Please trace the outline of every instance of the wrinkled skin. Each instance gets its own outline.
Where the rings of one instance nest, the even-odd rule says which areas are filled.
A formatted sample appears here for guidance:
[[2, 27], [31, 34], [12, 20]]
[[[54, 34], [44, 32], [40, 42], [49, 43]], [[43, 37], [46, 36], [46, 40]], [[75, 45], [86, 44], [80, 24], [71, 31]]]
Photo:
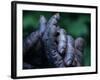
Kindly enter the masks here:
[[39, 30], [31, 33], [24, 41], [23, 44], [23, 50], [24, 56], [26, 52], [33, 46], [35, 46], [36, 42], [37, 44], [39, 40], [44, 33], [46, 29], [46, 20], [44, 16], [40, 16], [39, 26], [40, 26]]
[[75, 64], [73, 65], [80, 66], [82, 65], [81, 62], [82, 64], [83, 54], [85, 43], [84, 39], [82, 37], [78, 37], [75, 41], [75, 61], [74, 59]]
[[[58, 14], [56, 14], [52, 17], [50, 18], [52, 19], [50, 19], [48, 24], [47, 23], [48, 27], [47, 25], [48, 28], [47, 31], [44, 35], [43, 40], [45, 49], [46, 55], [48, 59], [49, 63], [55, 67], [64, 67], [63, 59], [62, 58], [58, 52], [57, 49], [57, 45], [55, 43], [55, 35], [57, 32], [57, 26], [56, 26], [58, 18], [59, 18]], [[50, 25], [48, 25], [49, 23]], [[57, 16], [56, 17], [56, 15], [57, 15]], [[55, 22], [52, 22], [53, 21]], [[51, 23], [52, 24], [50, 24], [50, 23]]]
[[[23, 66], [24, 69], [37, 68], [45, 68], [50, 67], [48, 68], [53, 67], [51, 68], [56, 67], [65, 67], [76, 66], [80, 66], [82, 65], [82, 61], [84, 49], [84, 46], [85, 42], [83, 38], [82, 37], [78, 37], [78, 38], [74, 40], [74, 38], [70, 35], [68, 35], [64, 29], [59, 27], [58, 22], [58, 21], [60, 18], [60, 17], [59, 13], [54, 14], [48, 21], [47, 21], [45, 17], [44, 16], [40, 16], [39, 25], [39, 30], [36, 31], [31, 33], [24, 41], [23, 43], [23, 47], [24, 59], [23, 59], [25, 63], [23, 64], [24, 68]], [[31, 52], [29, 51], [33, 49], [35, 49], [36, 52], [37, 50], [37, 54], [33, 52]]]
[[67, 44], [66, 42], [67, 46], [67, 48], [66, 53], [64, 59], [65, 65], [68, 66], [72, 66], [72, 64], [74, 60], [75, 54], [74, 56], [75, 51], [74, 44], [74, 40], [72, 36], [68, 35], [66, 36], [67, 40]]
[[65, 55], [63, 54], [65, 53], [67, 48], [67, 46], [66, 42], [67, 44], [66, 33], [64, 29], [59, 29], [58, 33], [59, 31], [58, 42], [58, 51], [61, 55]]

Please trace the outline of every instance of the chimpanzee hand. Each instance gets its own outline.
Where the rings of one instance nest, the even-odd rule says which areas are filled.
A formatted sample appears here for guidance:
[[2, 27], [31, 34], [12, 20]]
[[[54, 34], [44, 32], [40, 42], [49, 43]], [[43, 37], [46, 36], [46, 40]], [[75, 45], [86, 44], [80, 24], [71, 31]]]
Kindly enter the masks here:
[[58, 27], [57, 23], [60, 18], [60, 16], [57, 12], [57, 14], [53, 15], [50, 19], [47, 24], [47, 28], [45, 33], [43, 37], [44, 42], [45, 46], [46, 55], [47, 55], [49, 61], [53, 66], [58, 67], [77, 66], [81, 66], [82, 62], [82, 59], [83, 55], [82, 57], [83, 53], [82, 55], [84, 48], [84, 39], [80, 37], [75, 40], [74, 40], [72, 36], [67, 34], [65, 30], [59, 27]]
[[48, 22], [44, 16], [40, 16], [39, 27], [40, 27], [39, 30], [35, 31], [37, 32], [33, 32], [24, 40], [23, 47], [23, 52], [26, 53], [31, 47], [35, 47], [34, 43], [35, 44], [38, 43], [38, 42], [41, 38], [42, 42], [43, 43], [41, 43], [44, 48], [43, 48], [45, 52], [44, 54], [45, 54], [48, 60], [48, 62], [51, 66], [58, 67], [63, 67], [76, 66], [80, 66], [82, 65], [82, 61], [84, 48], [84, 44], [85, 42], [83, 38], [82, 37], [78, 37], [78, 38], [74, 40], [74, 38], [70, 35], [68, 35], [66, 31], [62, 28], [61, 29], [59, 25], [58, 27], [58, 23], [57, 25], [59, 18], [60, 20], [60, 16], [59, 13], [56, 13], [56, 14], [52, 16], [49, 20]]

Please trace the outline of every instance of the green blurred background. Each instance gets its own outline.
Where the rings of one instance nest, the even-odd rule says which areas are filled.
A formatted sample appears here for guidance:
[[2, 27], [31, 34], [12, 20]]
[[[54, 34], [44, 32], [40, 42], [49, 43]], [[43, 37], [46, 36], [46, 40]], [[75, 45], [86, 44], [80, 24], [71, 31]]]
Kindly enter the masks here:
[[[91, 56], [91, 52], [89, 51], [91, 51], [91, 47], [90, 42], [91, 44], [90, 40], [91, 42], [90, 38], [91, 40], [91, 34], [90, 36], [91, 32], [90, 34], [91, 30], [90, 32], [91, 28], [90, 30], [91, 26], [90, 28], [91, 24], [90, 25], [91, 21], [90, 23], [91, 19], [91, 15], [90, 14], [76, 13], [75, 13], [59, 12], [60, 14], [60, 18], [59, 23], [58, 21], [59, 26], [64, 28], [68, 34], [72, 35], [74, 38], [75, 39], [80, 36], [84, 38], [86, 42], [85, 47], [84, 53], [83, 56], [84, 54], [83, 62], [83, 66], [90, 66], [91, 64], [91, 60], [90, 62], [91, 57], [89, 56]], [[39, 28], [38, 24], [39, 26], [39, 21], [40, 15], [44, 15], [48, 21], [50, 18], [50, 17], [56, 13], [58, 13], [58, 12], [54, 12], [38, 11], [28, 11], [24, 10], [23, 13], [23, 38], [25, 38], [33, 31], [37, 30]]]

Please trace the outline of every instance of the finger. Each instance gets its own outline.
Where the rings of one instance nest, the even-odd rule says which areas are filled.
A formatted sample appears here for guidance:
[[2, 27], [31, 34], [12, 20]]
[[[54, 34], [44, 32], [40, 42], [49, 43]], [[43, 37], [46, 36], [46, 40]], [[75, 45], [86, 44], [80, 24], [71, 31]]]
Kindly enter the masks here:
[[[43, 39], [47, 39], [49, 35], [53, 35], [54, 36], [54, 31], [55, 31], [55, 34], [57, 30], [55, 28], [56, 27], [57, 21], [59, 19], [60, 16], [59, 16], [59, 13], [57, 13], [51, 17], [47, 23], [47, 27], [45, 33], [44, 33]], [[52, 32], [53, 32], [53, 33]], [[51, 33], [52, 33], [52, 34]]]
[[73, 37], [71, 35], [67, 35], [67, 43], [68, 45], [72, 45], [74, 47], [75, 42]]
[[58, 20], [60, 19], [60, 17], [59, 13], [56, 13], [56, 14], [52, 16], [48, 22], [47, 26], [50, 26], [51, 28], [51, 25], [56, 25]]
[[67, 46], [66, 42], [67, 44], [66, 34], [65, 30], [61, 28], [62, 29], [59, 29], [58, 33], [59, 31], [59, 35], [57, 39], [59, 40], [57, 40], [58, 42], [58, 52], [63, 56], [66, 50]]
[[46, 16], [40, 15], [40, 24], [45, 24], [47, 21], [45, 17]]
[[82, 65], [83, 53], [85, 42], [85, 41], [82, 37], [78, 37], [75, 41], [75, 56], [76, 66], [81, 66]]
[[42, 15], [41, 14], [39, 24], [40, 28], [39, 31], [41, 35], [43, 35], [46, 29], [46, 22], [47, 22], [46, 18]]
[[65, 55], [64, 62], [66, 66], [72, 66], [73, 60], [74, 62], [74, 58], [75, 56], [74, 55], [75, 51], [74, 46], [74, 40], [72, 36], [68, 35], [67, 36], [67, 49]]
[[85, 43], [85, 41], [82, 37], [78, 37], [75, 41], [75, 48], [81, 51], [82, 52], [83, 52]]
[[34, 32], [33, 32], [28, 36], [24, 39], [23, 44], [23, 50], [24, 56], [26, 53], [27, 52], [28, 52], [30, 48], [34, 46], [39, 40], [40, 39], [40, 35], [38, 31]]
[[75, 58], [76, 66], [81, 66], [82, 65], [82, 61], [83, 57], [82, 52], [77, 49], [75, 49]]

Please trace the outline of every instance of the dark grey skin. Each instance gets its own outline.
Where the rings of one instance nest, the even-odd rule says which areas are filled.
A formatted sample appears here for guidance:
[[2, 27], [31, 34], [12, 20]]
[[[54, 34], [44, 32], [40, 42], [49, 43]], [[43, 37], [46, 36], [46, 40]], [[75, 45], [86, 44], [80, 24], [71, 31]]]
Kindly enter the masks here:
[[47, 24], [47, 27], [49, 27], [53, 25], [56, 25], [57, 23], [60, 18], [60, 17], [59, 13], [56, 13], [56, 14], [52, 16], [49, 20]]
[[43, 40], [46, 53], [46, 55], [48, 59], [49, 63], [55, 67], [65, 67], [62, 57], [60, 55], [57, 50], [57, 46], [54, 41], [55, 41], [55, 38], [54, 38], [57, 31], [57, 26], [56, 28], [57, 21], [59, 17], [58, 14], [56, 14], [52, 17], [51, 17], [47, 25], [48, 28], [45, 34], [44, 35]]
[[75, 50], [75, 57], [73, 62], [73, 66], [82, 66], [83, 53], [80, 51], [76, 49]]
[[[32, 68], [38, 68], [38, 66], [33, 64], [36, 63], [40, 63], [37, 65], [41, 65], [44, 64], [43, 61], [42, 61], [44, 56], [46, 57], [48, 61], [47, 62], [50, 66], [57, 67], [62, 67], [77, 66], [81, 66], [82, 62], [82, 57], [84, 49], [84, 43], [85, 43], [84, 39], [80, 37], [78, 38], [74, 41], [73, 37], [71, 35], [67, 35], [64, 29], [61, 29], [57, 24], [57, 23], [60, 18], [60, 17], [59, 13], [57, 13], [51, 17], [47, 23], [47, 21], [44, 16], [40, 16], [39, 25], [39, 30], [36, 31], [31, 33], [24, 41], [23, 44], [23, 50], [24, 56], [28, 50], [29, 52], [29, 49], [34, 47], [38, 52], [39, 49], [40, 53], [35, 55], [37, 56], [35, 58], [35, 56], [33, 57], [31, 56], [33, 60], [30, 62], [32, 62], [31, 64], [27, 63], [29, 64], [24, 64], [26, 68], [31, 68], [30, 65], [35, 66]], [[64, 56], [60, 55], [63, 54], [64, 54]], [[61, 32], [58, 31], [61, 30]], [[42, 48], [43, 52], [41, 50]], [[42, 66], [44, 67], [46, 65]], [[59, 41], [58, 39], [59, 36]]]
[[23, 42], [23, 50], [24, 56], [28, 50], [33, 46], [36, 44], [34, 43], [37, 43], [39, 39], [40, 36], [38, 31], [34, 32], [32, 32]]
[[44, 16], [40, 16], [39, 27], [40, 27], [39, 30], [36, 31], [31, 33], [24, 41], [23, 44], [23, 50], [24, 56], [25, 54], [30, 48], [36, 44], [44, 33], [46, 29], [46, 20]]
[[83, 53], [85, 44], [85, 40], [81, 37], [78, 37], [75, 41], [75, 58], [73, 64], [73, 65], [78, 66], [82, 66]]
[[59, 35], [57, 39], [58, 43], [58, 51], [61, 55], [65, 55], [63, 54], [65, 53], [67, 48], [67, 44], [65, 43], [67, 43], [66, 32], [64, 29], [60, 28], [59, 31], [58, 29]]
[[44, 36], [43, 35], [46, 30], [47, 26], [46, 25], [47, 21], [45, 17], [42, 15], [41, 14], [39, 23], [40, 29], [39, 27], [40, 36]]
[[75, 41], [75, 48], [82, 52], [83, 52], [85, 44], [85, 40], [81, 37], [78, 37]]
[[74, 52], [75, 54], [74, 44], [74, 40], [72, 36], [68, 35], [67, 36], [67, 48], [64, 59], [64, 62], [66, 66], [72, 66], [73, 60], [74, 62], [74, 56], [75, 58], [74, 54], [75, 56]]

